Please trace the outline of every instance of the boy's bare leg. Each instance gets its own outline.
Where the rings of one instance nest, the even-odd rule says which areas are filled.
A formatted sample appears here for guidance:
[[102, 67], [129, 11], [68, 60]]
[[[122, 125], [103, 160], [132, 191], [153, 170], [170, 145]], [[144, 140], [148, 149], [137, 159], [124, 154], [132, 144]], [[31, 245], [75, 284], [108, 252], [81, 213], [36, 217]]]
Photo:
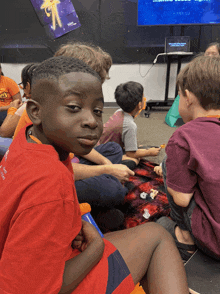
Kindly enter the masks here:
[[136, 284], [140, 281], [146, 293], [176, 294], [189, 293], [185, 270], [180, 256], [172, 237], [166, 230], [154, 223], [148, 223], [129, 229], [105, 234], [105, 238], [111, 242], [119, 251], [126, 263], [130, 271], [135, 284]]

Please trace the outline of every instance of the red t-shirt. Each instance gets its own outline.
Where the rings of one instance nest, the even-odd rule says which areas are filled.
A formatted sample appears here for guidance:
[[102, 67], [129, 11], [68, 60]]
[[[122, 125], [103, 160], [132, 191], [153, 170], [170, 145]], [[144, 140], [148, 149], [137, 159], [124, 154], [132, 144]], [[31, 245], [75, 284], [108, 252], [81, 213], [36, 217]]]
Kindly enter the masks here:
[[[12, 143], [1, 162], [0, 171], [0, 228], [0, 294], [53, 294], [58, 293], [61, 288], [65, 261], [81, 253], [77, 250], [73, 250], [71, 246], [72, 241], [81, 230], [81, 215], [75, 189], [71, 165], [69, 159], [65, 162], [66, 166], [60, 161], [57, 153], [51, 145], [28, 143], [25, 134], [26, 129], [23, 128]], [[75, 290], [73, 294], [92, 293], [105, 293], [108, 280], [108, 257], [117, 249], [105, 239], [105, 250], [102, 258]], [[131, 276], [123, 281], [127, 283], [129, 291], [133, 286]]]
[[210, 250], [220, 259], [220, 170], [220, 158], [219, 154], [220, 138], [220, 122], [218, 118], [200, 117], [187, 123], [176, 130], [170, 139], [166, 147], [167, 159], [166, 163], [167, 171], [167, 186], [178, 192], [187, 193], [194, 193], [194, 198], [197, 205], [193, 211], [191, 224], [193, 234], [204, 246]]

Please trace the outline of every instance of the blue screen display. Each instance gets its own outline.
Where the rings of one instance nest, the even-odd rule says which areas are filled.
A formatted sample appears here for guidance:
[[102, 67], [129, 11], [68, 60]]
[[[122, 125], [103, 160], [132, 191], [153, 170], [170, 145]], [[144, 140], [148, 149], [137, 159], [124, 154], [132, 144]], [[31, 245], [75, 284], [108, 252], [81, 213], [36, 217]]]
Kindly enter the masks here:
[[138, 25], [142, 26], [145, 25], [159, 25], [198, 24], [220, 24], [220, 0], [138, 0]]

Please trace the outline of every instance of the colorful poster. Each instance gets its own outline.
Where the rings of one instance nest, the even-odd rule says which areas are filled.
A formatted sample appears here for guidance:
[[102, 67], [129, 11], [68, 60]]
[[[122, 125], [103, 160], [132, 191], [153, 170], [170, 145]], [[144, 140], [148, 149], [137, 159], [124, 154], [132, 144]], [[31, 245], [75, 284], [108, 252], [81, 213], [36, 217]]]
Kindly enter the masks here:
[[78, 17], [71, 1], [72, 0], [31, 0], [33, 6], [38, 16], [40, 21], [45, 28], [48, 35], [53, 38], [57, 38], [81, 26]]

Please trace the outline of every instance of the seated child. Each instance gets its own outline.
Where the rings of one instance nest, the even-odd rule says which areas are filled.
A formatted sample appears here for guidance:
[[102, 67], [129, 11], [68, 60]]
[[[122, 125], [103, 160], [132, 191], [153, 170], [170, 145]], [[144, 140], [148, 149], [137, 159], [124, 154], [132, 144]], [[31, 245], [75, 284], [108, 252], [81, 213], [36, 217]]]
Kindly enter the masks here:
[[[134, 175], [133, 171], [121, 164], [122, 156], [123, 154], [120, 146], [112, 142], [98, 146], [97, 146], [87, 155], [78, 157], [80, 164], [74, 162], [72, 163], [76, 181], [75, 183], [79, 202], [88, 202], [92, 207], [93, 217], [95, 212], [101, 209], [112, 209], [123, 202], [125, 196], [128, 192], [128, 189], [122, 184], [128, 180], [130, 176]], [[109, 79], [109, 71], [112, 64], [112, 59], [110, 55], [99, 47], [94, 45], [83, 42], [72, 42], [63, 45], [57, 50], [54, 56], [65, 56], [80, 59], [86, 63], [99, 74], [102, 84], [107, 79]], [[117, 213], [114, 209], [115, 213], [121, 214], [119, 210]]]
[[[20, 100], [15, 100], [10, 104], [10, 108], [7, 116], [0, 128], [0, 134], [6, 137], [10, 138], [14, 135], [16, 136], [17, 132], [19, 131], [21, 127], [25, 126], [26, 124], [30, 122], [29, 118], [26, 119], [27, 114], [23, 119], [22, 113], [25, 111], [26, 107], [26, 102], [22, 104]], [[37, 65], [37, 64], [32, 63], [27, 65], [22, 69], [21, 75], [21, 79], [22, 81], [19, 85], [20, 88], [24, 90], [23, 98], [27, 99], [31, 97], [31, 81], [33, 72]], [[22, 116], [22, 120], [20, 120], [21, 116]]]
[[[76, 188], [79, 202], [88, 202], [92, 207], [92, 213], [94, 217], [102, 207], [102, 217], [108, 215], [114, 213], [115, 221], [108, 229], [112, 229], [117, 227], [124, 222], [122, 221], [116, 222], [116, 214], [122, 220], [122, 213], [114, 207], [121, 204], [128, 190], [122, 183], [129, 180], [129, 176], [135, 174], [124, 165], [120, 164], [122, 159], [123, 154], [121, 148], [118, 144], [112, 142], [93, 148], [89, 154], [79, 158], [75, 157], [72, 162], [76, 183]], [[108, 73], [112, 63], [111, 56], [99, 47], [86, 44], [86, 43], [75, 42], [67, 44], [61, 46], [55, 54], [55, 56], [61, 56], [74, 57], [81, 59], [92, 67], [99, 75], [103, 83], [108, 76]], [[25, 94], [27, 98], [31, 98], [31, 81], [33, 72], [36, 66], [31, 64], [26, 66], [22, 71], [22, 82]], [[26, 125], [30, 120], [25, 109], [27, 105], [23, 105], [21, 109], [18, 110], [21, 117], [17, 126], [17, 117], [19, 118], [16, 111], [14, 117], [14, 121], [16, 120], [14, 137], [16, 137], [20, 129]], [[107, 225], [106, 221], [103, 225]], [[108, 211], [113, 209], [113, 211]]]
[[219, 77], [220, 69], [220, 57], [213, 57], [202, 56], [196, 58], [185, 67], [178, 76], [177, 81], [180, 97], [179, 112], [185, 123], [185, 124], [177, 129], [171, 137], [166, 148], [167, 159], [162, 164], [164, 180], [167, 188], [167, 195], [171, 208], [171, 219], [163, 217], [157, 221], [171, 233], [175, 240], [182, 257], [185, 261], [190, 257], [197, 247], [205, 253], [220, 261], [220, 203], [219, 199], [220, 187], [220, 159], [219, 155], [220, 135], [220, 81]]
[[[1, 64], [0, 65], [0, 127], [7, 115], [7, 111], [10, 107], [10, 103], [15, 100], [20, 100], [21, 102], [21, 97], [20, 93], [19, 88], [16, 82], [10, 78], [3, 75]], [[1, 136], [5, 135], [2, 132]]]
[[[133, 169], [139, 162], [140, 158], [148, 156], [155, 156], [159, 154], [160, 148], [139, 149], [137, 145], [137, 126], [134, 121], [134, 118], [139, 111], [143, 108], [144, 101], [143, 92], [143, 86], [139, 83], [131, 81], [126, 83], [118, 85], [115, 91], [115, 98], [117, 103], [121, 108], [114, 113], [104, 125], [104, 130], [98, 144], [101, 144], [109, 142], [115, 142], [121, 145], [124, 150], [125, 154], [123, 158], [129, 165], [129, 167]], [[127, 160], [132, 161], [132, 163], [128, 163]]]
[[136, 283], [141, 282], [146, 293], [181, 294], [187, 294], [188, 290], [185, 271], [178, 251], [170, 235], [160, 226], [154, 223], [150, 223], [126, 230], [109, 233], [103, 239], [92, 224], [82, 221], [74, 183], [73, 172], [69, 156], [71, 152], [81, 155], [88, 154], [97, 142], [102, 132], [102, 122], [103, 98], [101, 83], [99, 76], [90, 67], [80, 60], [64, 57], [53, 57], [41, 63], [34, 73], [32, 93], [32, 99], [27, 101], [27, 112], [33, 123], [22, 129], [13, 141], [1, 162], [0, 193], [0, 293], [29, 294], [54, 293], [99, 293], [130, 294]]

